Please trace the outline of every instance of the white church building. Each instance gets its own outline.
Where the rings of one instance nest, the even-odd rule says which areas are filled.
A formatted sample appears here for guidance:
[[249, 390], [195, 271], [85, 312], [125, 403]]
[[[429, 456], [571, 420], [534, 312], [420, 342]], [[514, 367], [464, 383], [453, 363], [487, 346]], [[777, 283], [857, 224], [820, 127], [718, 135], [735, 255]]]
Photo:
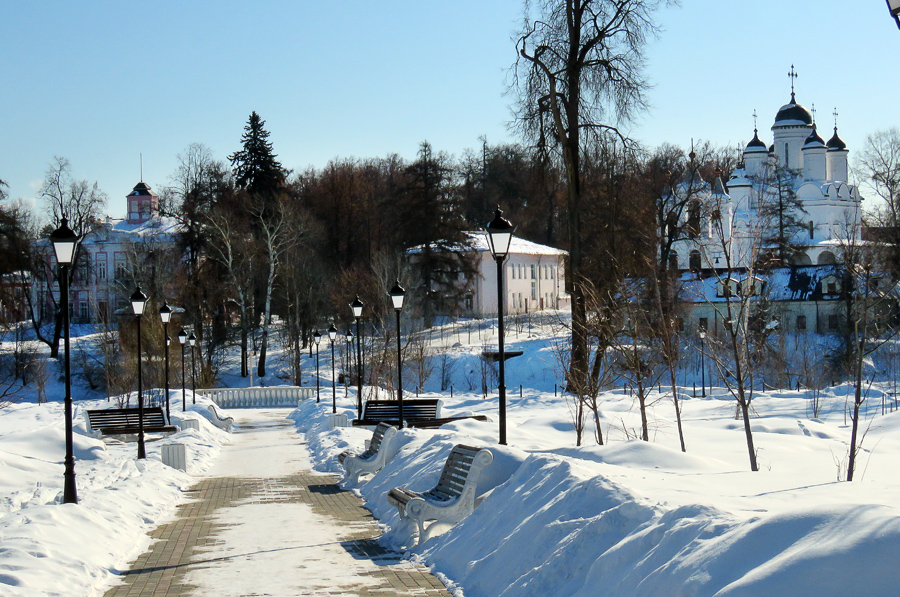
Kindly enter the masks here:
[[[713, 333], [722, 329], [724, 309], [722, 303], [737, 292], [747, 295], [766, 295], [775, 305], [773, 315], [784, 332], [837, 333], [843, 326], [842, 247], [861, 239], [861, 197], [856, 187], [849, 183], [848, 149], [838, 134], [837, 122], [827, 143], [819, 133], [812, 112], [798, 102], [792, 88], [790, 101], [777, 111], [771, 130], [771, 143], [766, 144], [757, 130], [743, 151], [743, 161], [726, 182], [718, 178], [694, 196], [694, 204], [680, 225], [693, 233], [677, 241], [673, 247], [676, 253], [670, 263], [682, 272], [680, 296], [691, 307], [685, 314], [684, 329], [690, 333], [709, 329]], [[762, 240], [777, 222], [762, 217], [760, 202], [778, 200], [778, 191], [791, 193], [803, 208], [792, 215], [804, 225], [791, 239], [794, 247], [785, 266], [763, 272], [753, 269], [761, 255], [773, 249]]]
[[[696, 270], [722, 268], [728, 250], [730, 267], [746, 267], [759, 249], [760, 227], [768, 224], [760, 222], [760, 201], [773, 201], [779, 190], [774, 183], [776, 175], [786, 182], [806, 213], [794, 213], [795, 217], [804, 219], [806, 233], [794, 241], [804, 250], [791, 256], [791, 265], [826, 265], [838, 262], [840, 239], [858, 238], [861, 224], [860, 196], [857, 188], [848, 181], [848, 151], [835, 126], [833, 134], [827, 142], [820, 136], [810, 111], [797, 102], [793, 90], [790, 101], [778, 110], [772, 128], [772, 143], [767, 146], [756, 129], [752, 139], [743, 151], [743, 165], [737, 168], [726, 183], [718, 181], [697, 197], [704, 220], [701, 233], [695, 238], [682, 240], [676, 250], [681, 259], [678, 268]], [[721, 226], [713, 218], [722, 218]]]

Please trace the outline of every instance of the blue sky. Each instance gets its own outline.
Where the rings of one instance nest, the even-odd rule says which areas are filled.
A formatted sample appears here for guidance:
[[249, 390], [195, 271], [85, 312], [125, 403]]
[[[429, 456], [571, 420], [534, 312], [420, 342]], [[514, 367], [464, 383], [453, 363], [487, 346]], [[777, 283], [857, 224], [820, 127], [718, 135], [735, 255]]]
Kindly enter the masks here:
[[[505, 94], [508, 68], [516, 58], [512, 37], [521, 19], [522, 0], [384, 1], [242, 1], [150, 2], [7, 0], [0, 5], [0, 179], [8, 181], [11, 198], [33, 198], [53, 155], [68, 157], [76, 177], [96, 181], [110, 197], [109, 215], [123, 216], [126, 195], [139, 180], [143, 153], [143, 179], [155, 189], [167, 183], [176, 166], [176, 155], [192, 142], [203, 142], [221, 160], [237, 149], [249, 113], [255, 109], [265, 120], [282, 165], [295, 170], [322, 166], [335, 157], [381, 157], [393, 152], [411, 160], [421, 140], [457, 156], [484, 136], [492, 143], [517, 140], [507, 129], [512, 98]], [[665, 31], [648, 49], [651, 110], [627, 129], [632, 136], [651, 146], [666, 142], [689, 146], [692, 138], [736, 145], [751, 138], [753, 109], [757, 109], [762, 140], [770, 142], [773, 115], [790, 98], [789, 68], [797, 65], [797, 101], [816, 110], [823, 136], [830, 133], [836, 106], [840, 132], [852, 153], [869, 133], [900, 124], [900, 36], [882, 0], [684, 0], [681, 8], [662, 9], [658, 18]]]

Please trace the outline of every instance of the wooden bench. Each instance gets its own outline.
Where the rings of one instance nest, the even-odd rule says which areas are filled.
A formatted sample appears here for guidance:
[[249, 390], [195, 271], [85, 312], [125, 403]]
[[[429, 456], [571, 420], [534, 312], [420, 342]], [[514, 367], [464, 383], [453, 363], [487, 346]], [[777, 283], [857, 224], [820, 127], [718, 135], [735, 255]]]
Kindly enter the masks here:
[[211, 421], [213, 425], [228, 432], [231, 432], [234, 421], [233, 417], [220, 417], [220, 416], [214, 404], [209, 404], [208, 409], [211, 414]]
[[[84, 411], [88, 434], [94, 437], [105, 435], [135, 434], [139, 432], [139, 408], [133, 408], [90, 410]], [[179, 431], [178, 427], [170, 425], [162, 407], [144, 407], [143, 412], [143, 429], [145, 433], [159, 432], [172, 433]]]
[[[390, 490], [387, 497], [388, 502], [398, 508], [401, 520], [408, 519], [414, 520], [418, 528], [418, 542], [423, 542], [427, 540], [436, 523], [449, 523], [454, 524], [462, 520], [474, 510], [475, 502], [476, 484], [482, 470], [492, 462], [493, 456], [490, 450], [463, 445], [456, 445], [452, 449], [443, 469], [437, 485], [432, 489], [422, 493], [399, 487]], [[430, 520], [436, 521], [425, 530], [425, 523]]]
[[368, 447], [364, 452], [357, 454], [351, 451], [345, 451], [338, 456], [338, 460], [343, 466], [345, 470], [344, 480], [349, 482], [351, 486], [357, 484], [360, 473], [376, 473], [383, 468], [387, 461], [387, 452], [390, 442], [397, 432], [397, 428], [384, 422], [377, 424]]
[[[447, 423], [468, 418], [484, 421], [488, 421], [487, 415], [472, 415], [449, 417], [440, 417], [442, 402], [438, 399], [429, 399], [419, 398], [403, 400], [403, 415], [405, 426], [419, 428], [437, 428]], [[362, 418], [353, 420], [352, 426], [374, 426], [381, 422], [385, 422], [399, 427], [399, 400], [369, 400], [364, 403]]]

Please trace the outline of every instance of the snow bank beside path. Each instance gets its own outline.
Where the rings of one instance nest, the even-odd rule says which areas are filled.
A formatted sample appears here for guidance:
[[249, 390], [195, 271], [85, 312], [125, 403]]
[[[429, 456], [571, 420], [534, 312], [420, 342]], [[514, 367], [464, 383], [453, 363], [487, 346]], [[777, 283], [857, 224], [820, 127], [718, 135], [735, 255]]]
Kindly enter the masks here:
[[[397, 510], [386, 503], [386, 492], [396, 485], [423, 491], [433, 486], [453, 443], [490, 447], [496, 457], [478, 487], [482, 502], [471, 516], [439, 536], [408, 550], [454, 584], [456, 594], [468, 597], [522, 596], [655, 595], [677, 596], [712, 595], [896, 595], [900, 574], [900, 511], [892, 505], [897, 486], [837, 483], [808, 484], [787, 474], [742, 471], [715, 457], [715, 442], [721, 432], [713, 426], [707, 439], [694, 435], [694, 444], [703, 442], [707, 449], [688, 454], [639, 440], [585, 448], [556, 448], [528, 453], [510, 446], [492, 445], [458, 430], [402, 430], [391, 449], [396, 455], [379, 474], [363, 479], [357, 489], [386, 531], [381, 541], [401, 550], [407, 548], [408, 538], [399, 534]], [[331, 407], [308, 402], [292, 415], [298, 427], [306, 432], [315, 465], [318, 470], [341, 472], [336, 457], [345, 448], [360, 452], [371, 431], [351, 428], [328, 429], [325, 418]], [[769, 445], [779, 438], [796, 442], [773, 425]]]
[[[205, 421], [205, 404], [201, 400], [186, 413], [172, 411], [174, 424], [183, 418], [201, 420], [200, 429], [183, 431], [163, 437], [148, 435], [145, 460], [136, 460], [137, 442], [105, 442], [86, 436], [82, 409], [110, 408], [106, 400], [76, 401], [74, 423], [75, 471], [79, 504], [62, 504], [62, 495], [65, 448], [63, 403], [15, 404], [0, 410], [0, 594], [11, 597], [94, 595], [115, 582], [115, 575], [151, 544], [147, 532], [170, 518], [178, 505], [187, 500], [183, 491], [195, 482], [191, 474], [203, 473], [210, 465], [230, 436]], [[178, 442], [186, 445], [189, 475], [161, 464], [161, 445]]]

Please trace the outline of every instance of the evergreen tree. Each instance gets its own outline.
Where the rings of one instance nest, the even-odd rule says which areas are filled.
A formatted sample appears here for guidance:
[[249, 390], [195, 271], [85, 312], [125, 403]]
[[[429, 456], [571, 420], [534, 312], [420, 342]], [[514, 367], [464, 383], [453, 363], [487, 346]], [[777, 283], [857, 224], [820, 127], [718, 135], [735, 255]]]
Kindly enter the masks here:
[[285, 171], [277, 160], [271, 143], [268, 139], [270, 133], [265, 129], [265, 122], [254, 110], [250, 115], [241, 140], [242, 149], [231, 154], [228, 158], [231, 162], [236, 185], [246, 190], [251, 197], [259, 198], [268, 204], [273, 200], [275, 195], [283, 186], [285, 179]]
[[778, 267], [797, 263], [797, 258], [804, 253], [807, 244], [803, 242], [803, 232], [809, 233], [809, 229], [803, 218], [806, 213], [801, 200], [796, 196], [795, 183], [801, 173], [796, 170], [779, 166], [768, 177], [761, 180], [763, 187], [759, 200], [758, 215], [760, 222], [764, 223], [762, 243], [762, 250], [760, 254], [760, 267]]

